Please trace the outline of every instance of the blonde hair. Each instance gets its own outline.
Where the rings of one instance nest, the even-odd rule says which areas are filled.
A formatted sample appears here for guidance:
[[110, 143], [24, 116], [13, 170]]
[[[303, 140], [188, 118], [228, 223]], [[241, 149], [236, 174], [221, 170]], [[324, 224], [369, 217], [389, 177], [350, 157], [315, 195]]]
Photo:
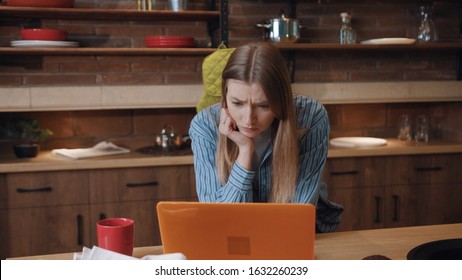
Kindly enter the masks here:
[[[298, 174], [298, 145], [294, 103], [291, 86], [289, 73], [284, 59], [277, 48], [268, 43], [259, 42], [245, 45], [237, 48], [230, 57], [222, 75], [222, 107], [226, 108], [227, 82], [230, 79], [240, 80], [249, 84], [255, 83], [261, 86], [268, 100], [270, 107], [276, 118], [273, 124], [275, 128], [272, 141], [273, 145], [271, 179], [269, 202], [285, 203], [293, 201]], [[216, 154], [216, 164], [220, 178], [223, 184], [227, 181], [239, 151], [237, 145], [225, 136], [219, 134], [218, 146]]]

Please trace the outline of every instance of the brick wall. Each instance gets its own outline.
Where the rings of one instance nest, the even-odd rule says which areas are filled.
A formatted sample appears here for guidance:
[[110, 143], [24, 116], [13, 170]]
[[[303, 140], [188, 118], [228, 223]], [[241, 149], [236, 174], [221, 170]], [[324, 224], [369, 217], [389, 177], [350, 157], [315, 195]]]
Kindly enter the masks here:
[[[201, 65], [203, 57], [199, 56], [184, 57], [162, 56], [143, 57], [139, 56], [65, 56], [0, 56], [0, 85], [29, 86], [43, 85], [154, 84], [201, 83]], [[386, 51], [302, 51], [296, 53], [295, 73], [295, 82], [379, 81], [426, 80], [455, 80], [457, 55], [455, 51], [440, 52], [436, 51], [427, 52], [413, 51], [406, 52]], [[329, 43], [338, 42], [338, 31], [340, 24], [340, 12], [346, 11], [351, 13], [353, 17], [352, 23], [358, 34], [358, 41], [374, 38], [387, 37], [416, 37], [418, 6], [425, 1], [413, 0], [406, 1], [368, 0], [345, 1], [339, 0], [311, 0], [309, 1], [298, 1], [297, 16], [302, 25], [301, 34], [301, 42], [314, 42]], [[84, 47], [143, 47], [143, 38], [147, 35], [169, 35], [192, 36], [196, 38], [198, 46], [207, 47], [208, 41], [205, 22], [150, 22], [83, 20], [42, 20], [41, 25], [45, 27], [66, 29], [70, 34], [69, 41], [77, 41]], [[229, 2], [229, 30], [230, 46], [234, 47], [246, 42], [261, 39], [262, 29], [255, 27], [257, 23], [277, 17], [281, 9], [288, 11], [287, 1], [266, 0], [234, 0]], [[460, 1], [454, 0], [434, 1], [433, 16], [441, 41], [460, 39], [459, 21]], [[38, 24], [34, 22], [19, 22], [15, 20], [0, 20], [0, 46], [9, 46], [10, 41], [19, 39], [19, 31], [22, 26], [28, 27]], [[76, 7], [135, 8], [136, 1], [117, 1], [113, 0], [99, 1], [75, 0]], [[191, 1], [193, 9], [204, 9], [207, 0]], [[157, 0], [156, 8], [165, 9], [167, 0]]]
[[[120, 85], [201, 83], [202, 56], [79, 56], [0, 56], [0, 86], [75, 85]], [[457, 55], [455, 51], [440, 52], [436, 51], [425, 52], [413, 51], [404, 52], [388, 51], [302, 51], [295, 54], [295, 82], [381, 81], [432, 80], [455, 80]], [[115, 139], [117, 143], [129, 143], [136, 147], [150, 143], [154, 133], [159, 133], [164, 123], [174, 123], [179, 133], [187, 133], [190, 120], [196, 112], [192, 109], [119, 110], [22, 113], [0, 113], [0, 117], [4, 119], [16, 115], [28, 115], [38, 118], [44, 127], [50, 127], [56, 135], [46, 143], [45, 148], [90, 146], [101, 140]], [[301, 33], [303, 42], [317, 42], [328, 43], [337, 42], [340, 12], [347, 11], [353, 15], [352, 23], [358, 34], [358, 40], [385, 37], [415, 37], [418, 6], [429, 1], [411, 0], [407, 1], [391, 0], [357, 0], [353, 1], [335, 0], [300, 0], [297, 10], [297, 17], [303, 26]], [[461, 103], [345, 105], [327, 105], [332, 126], [332, 136], [353, 135], [395, 137], [398, 116], [402, 111], [414, 116], [425, 112], [438, 122], [442, 117], [445, 127], [445, 137], [462, 141]], [[199, 22], [151, 22], [94, 21], [93, 20], [43, 20], [42, 27], [61, 28], [68, 30], [70, 34], [69, 40], [81, 42], [82, 47], [142, 47], [144, 35], [180, 35], [196, 37], [198, 46], [207, 46], [208, 42], [205, 23]], [[229, 3], [230, 47], [261, 38], [262, 30], [256, 27], [257, 23], [277, 17], [281, 8], [288, 11], [287, 1], [277, 0], [234, 0]], [[459, 20], [460, 0], [434, 1], [434, 17], [440, 40], [460, 40]], [[29, 23], [0, 20], [0, 47], [9, 46], [9, 41], [18, 39], [19, 28]], [[76, 7], [135, 8], [135, 1], [122, 1], [110, 0], [100, 1], [76, 0]], [[194, 9], [203, 9], [208, 1], [191, 1]], [[157, 9], [166, 8], [166, 0], [156, 0]], [[5, 143], [0, 151], [5, 150]]]

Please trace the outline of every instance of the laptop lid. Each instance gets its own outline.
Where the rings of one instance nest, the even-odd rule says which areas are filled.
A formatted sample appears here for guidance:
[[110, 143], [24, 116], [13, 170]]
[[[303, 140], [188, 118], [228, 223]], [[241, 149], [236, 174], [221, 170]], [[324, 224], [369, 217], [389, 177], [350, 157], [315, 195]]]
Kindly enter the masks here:
[[239, 259], [255, 259], [259, 260], [276, 259], [314, 259], [315, 219], [315, 207], [310, 204], [244, 203], [216, 203], [163, 201], [157, 204], [157, 212], [164, 253], [182, 252], [189, 259], [208, 259], [212, 260]]

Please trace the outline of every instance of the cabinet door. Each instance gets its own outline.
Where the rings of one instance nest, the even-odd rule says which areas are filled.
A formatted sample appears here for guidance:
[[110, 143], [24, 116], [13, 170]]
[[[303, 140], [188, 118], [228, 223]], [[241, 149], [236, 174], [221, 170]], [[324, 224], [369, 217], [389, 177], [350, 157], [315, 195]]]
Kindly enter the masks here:
[[448, 184], [406, 185], [394, 186], [387, 188], [385, 197], [387, 202], [385, 209], [386, 223], [386, 227], [395, 227], [425, 225], [462, 222], [462, 207], [459, 205], [462, 197], [462, 186], [459, 184], [452, 184]]
[[90, 242], [89, 214], [88, 205], [74, 205], [72, 206], [36, 207], [16, 209], [0, 210], [1, 235], [0, 236], [0, 258], [48, 254], [81, 251], [83, 246], [87, 246]]
[[91, 171], [90, 177], [91, 211], [92, 219], [91, 228], [92, 240], [93, 244], [97, 244], [96, 231], [96, 222], [101, 219], [112, 217], [127, 217], [135, 220], [135, 246], [161, 245], [158, 222], [157, 219], [156, 206], [157, 202], [163, 200], [184, 200], [186, 201], [197, 200], [192, 164], [183, 166], [173, 166], [142, 168], [99, 170]]
[[383, 228], [384, 218], [383, 212], [385, 205], [383, 197], [383, 188], [362, 187], [364, 188], [345, 188], [331, 189], [329, 192], [329, 199], [338, 203], [345, 207], [341, 217], [341, 222], [336, 231], [344, 231], [366, 229]]
[[121, 169], [99, 170], [90, 171], [90, 198], [92, 203], [105, 202], [138, 201], [143, 200], [160, 200], [165, 199], [188, 200], [195, 196], [194, 181], [190, 176], [192, 166], [187, 165], [183, 166], [169, 166], [142, 168]]
[[386, 186], [386, 199], [387, 203], [386, 210], [387, 221], [386, 226], [389, 227], [423, 225], [449, 223], [458, 222], [462, 222], [462, 207], [460, 207], [460, 203], [462, 196], [462, 173], [457, 163], [461, 162], [462, 156], [459, 154], [441, 154], [437, 155], [400, 156], [388, 158], [388, 172], [390, 179], [390, 186]]
[[329, 199], [334, 202], [340, 204], [345, 208], [341, 218], [341, 223], [337, 230], [338, 231], [379, 228], [383, 226], [384, 217], [383, 216], [384, 203], [382, 186], [386, 184], [385, 171], [385, 162], [383, 157], [366, 157], [364, 158], [329, 158], [327, 161], [323, 178], [327, 185]]

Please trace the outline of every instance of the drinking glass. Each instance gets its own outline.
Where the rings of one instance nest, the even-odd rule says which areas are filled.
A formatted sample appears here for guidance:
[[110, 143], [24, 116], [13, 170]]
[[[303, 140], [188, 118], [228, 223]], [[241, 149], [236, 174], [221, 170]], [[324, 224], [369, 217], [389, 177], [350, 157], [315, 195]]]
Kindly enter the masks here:
[[399, 130], [398, 139], [401, 140], [405, 141], [409, 141], [412, 139], [411, 132], [411, 124], [409, 116], [406, 114], [404, 114], [400, 116], [399, 126]]
[[415, 141], [418, 142], [428, 142], [429, 136], [429, 126], [428, 117], [425, 115], [419, 115], [417, 119], [416, 126]]

